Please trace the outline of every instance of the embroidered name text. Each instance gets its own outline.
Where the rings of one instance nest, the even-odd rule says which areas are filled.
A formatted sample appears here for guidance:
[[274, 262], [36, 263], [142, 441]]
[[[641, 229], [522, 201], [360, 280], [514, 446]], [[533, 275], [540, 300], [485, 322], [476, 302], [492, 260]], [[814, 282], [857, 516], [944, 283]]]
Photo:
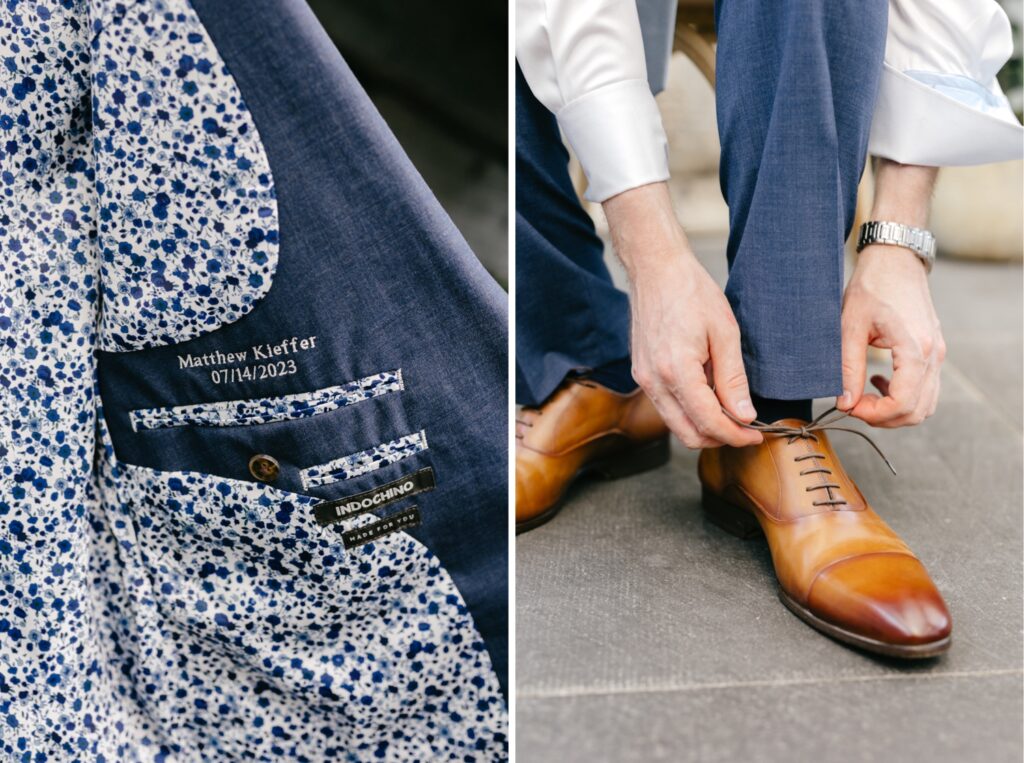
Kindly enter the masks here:
[[179, 369], [217, 367], [245, 362], [250, 359], [257, 360], [263, 360], [295, 354], [316, 348], [317, 335], [313, 335], [303, 338], [293, 337], [274, 343], [262, 343], [253, 345], [249, 348], [230, 352], [215, 351], [202, 354], [192, 354], [178, 355]]

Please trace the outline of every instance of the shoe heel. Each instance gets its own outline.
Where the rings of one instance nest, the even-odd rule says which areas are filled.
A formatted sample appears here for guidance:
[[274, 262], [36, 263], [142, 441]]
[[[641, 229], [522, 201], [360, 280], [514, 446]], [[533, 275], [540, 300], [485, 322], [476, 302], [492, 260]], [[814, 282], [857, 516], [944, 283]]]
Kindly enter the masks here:
[[745, 540], [753, 539], [763, 535], [761, 527], [755, 516], [747, 510], [730, 503], [711, 492], [706, 488], [702, 488], [702, 506], [709, 521], [730, 534]]
[[626, 453], [608, 458], [595, 465], [593, 471], [608, 480], [613, 480], [634, 475], [660, 467], [667, 463], [670, 458], [670, 448], [669, 439], [665, 437]]

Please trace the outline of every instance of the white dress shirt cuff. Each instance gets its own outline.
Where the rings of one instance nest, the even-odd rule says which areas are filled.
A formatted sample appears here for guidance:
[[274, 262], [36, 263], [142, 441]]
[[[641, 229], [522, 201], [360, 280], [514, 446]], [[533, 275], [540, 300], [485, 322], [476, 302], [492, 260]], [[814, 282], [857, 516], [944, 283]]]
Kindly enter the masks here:
[[932, 166], [973, 165], [1021, 159], [1024, 154], [1024, 130], [1008, 106], [1000, 110], [978, 105], [976, 97], [968, 100], [966, 91], [959, 97], [917, 77], [885, 64], [869, 140], [869, 152], [873, 155], [894, 160], [899, 163]]
[[592, 91], [568, 103], [557, 112], [556, 117], [565, 137], [579, 160], [588, 178], [588, 188], [585, 196], [589, 201], [600, 202], [629, 189], [668, 179], [669, 171], [666, 137], [657, 105], [646, 80], [632, 79], [613, 83]]
[[871, 154], [907, 164], [942, 166], [981, 164], [1021, 158], [1024, 153], [1024, 131], [997, 83], [997, 73], [1014, 51], [1010, 20], [996, 0], [893, 0], [890, 5], [885, 57], [869, 144]]

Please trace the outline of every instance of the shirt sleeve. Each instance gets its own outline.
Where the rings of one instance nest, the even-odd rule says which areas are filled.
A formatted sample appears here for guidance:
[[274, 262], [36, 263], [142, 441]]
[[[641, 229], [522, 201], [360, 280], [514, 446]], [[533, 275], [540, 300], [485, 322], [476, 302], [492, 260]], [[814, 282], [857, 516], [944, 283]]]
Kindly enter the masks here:
[[869, 153], [903, 163], [933, 166], [971, 165], [1021, 158], [1024, 145], [1024, 132], [995, 78], [1013, 51], [1011, 26], [1005, 13], [995, 0], [890, 0], [885, 56], [869, 143]]
[[516, 58], [525, 79], [536, 98], [555, 115], [563, 133], [580, 162], [588, 179], [587, 199], [600, 202], [628, 189], [669, 178], [667, 140], [655, 100], [648, 84], [642, 38], [635, 0], [516, 0]]

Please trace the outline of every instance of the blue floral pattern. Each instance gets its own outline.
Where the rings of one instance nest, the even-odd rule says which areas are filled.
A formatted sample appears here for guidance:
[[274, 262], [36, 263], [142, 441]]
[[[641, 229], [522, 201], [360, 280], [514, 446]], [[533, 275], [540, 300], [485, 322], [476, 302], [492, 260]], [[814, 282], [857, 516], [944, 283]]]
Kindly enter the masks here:
[[[176, 343], [214, 330], [247, 314], [271, 286], [279, 250], [273, 180], [254, 125], [226, 67], [187, 0], [7, 0], [0, 11], [0, 759], [21, 761], [374, 760], [495, 760], [507, 757], [506, 714], [486, 650], [459, 593], [436, 557], [401, 531], [348, 552], [336, 531], [317, 528], [307, 497], [203, 474], [158, 472], [116, 462], [99, 404], [94, 350], [126, 351]], [[297, 402], [302, 415], [346, 400], [344, 392], [329, 402], [314, 394]], [[244, 415], [269, 415], [258, 403], [242, 401]], [[369, 515], [350, 520], [346, 530], [374, 520]]]
[[97, 242], [100, 256], [103, 303], [99, 348], [112, 351], [144, 348], [184, 341], [241, 318], [270, 289], [278, 258], [277, 210], [271, 171], [256, 128], [232, 78], [195, 13], [184, 0], [158, 2], [92, 2], [90, 6], [93, 33], [91, 77], [95, 191], [98, 199]]
[[356, 381], [308, 392], [270, 398], [262, 398], [132, 410], [129, 415], [134, 431], [185, 426], [227, 426], [260, 424], [313, 416], [404, 389], [404, 385], [400, 369], [364, 377]]
[[[185, 472], [159, 472], [137, 466], [112, 466], [115, 495], [107, 503], [122, 520], [111, 523], [127, 565], [125, 594], [139, 615], [134, 623], [118, 622], [118, 642], [130, 645], [131, 663], [143, 670], [148, 690], [139, 700], [145, 713], [156, 720], [183, 760], [284, 758], [298, 760], [498, 760], [507, 754], [504, 706], [486, 650], [457, 589], [431, 552], [408, 534], [399, 532], [347, 551], [340, 533], [377, 520], [368, 514], [323, 530], [314, 522], [310, 506], [318, 500], [257, 484]], [[234, 673], [235, 681], [217, 680]]]
[[314, 488], [342, 480], [354, 478], [417, 454], [428, 449], [425, 431], [419, 431], [362, 451], [338, 458], [326, 463], [305, 468], [300, 471], [300, 479], [304, 490]]

